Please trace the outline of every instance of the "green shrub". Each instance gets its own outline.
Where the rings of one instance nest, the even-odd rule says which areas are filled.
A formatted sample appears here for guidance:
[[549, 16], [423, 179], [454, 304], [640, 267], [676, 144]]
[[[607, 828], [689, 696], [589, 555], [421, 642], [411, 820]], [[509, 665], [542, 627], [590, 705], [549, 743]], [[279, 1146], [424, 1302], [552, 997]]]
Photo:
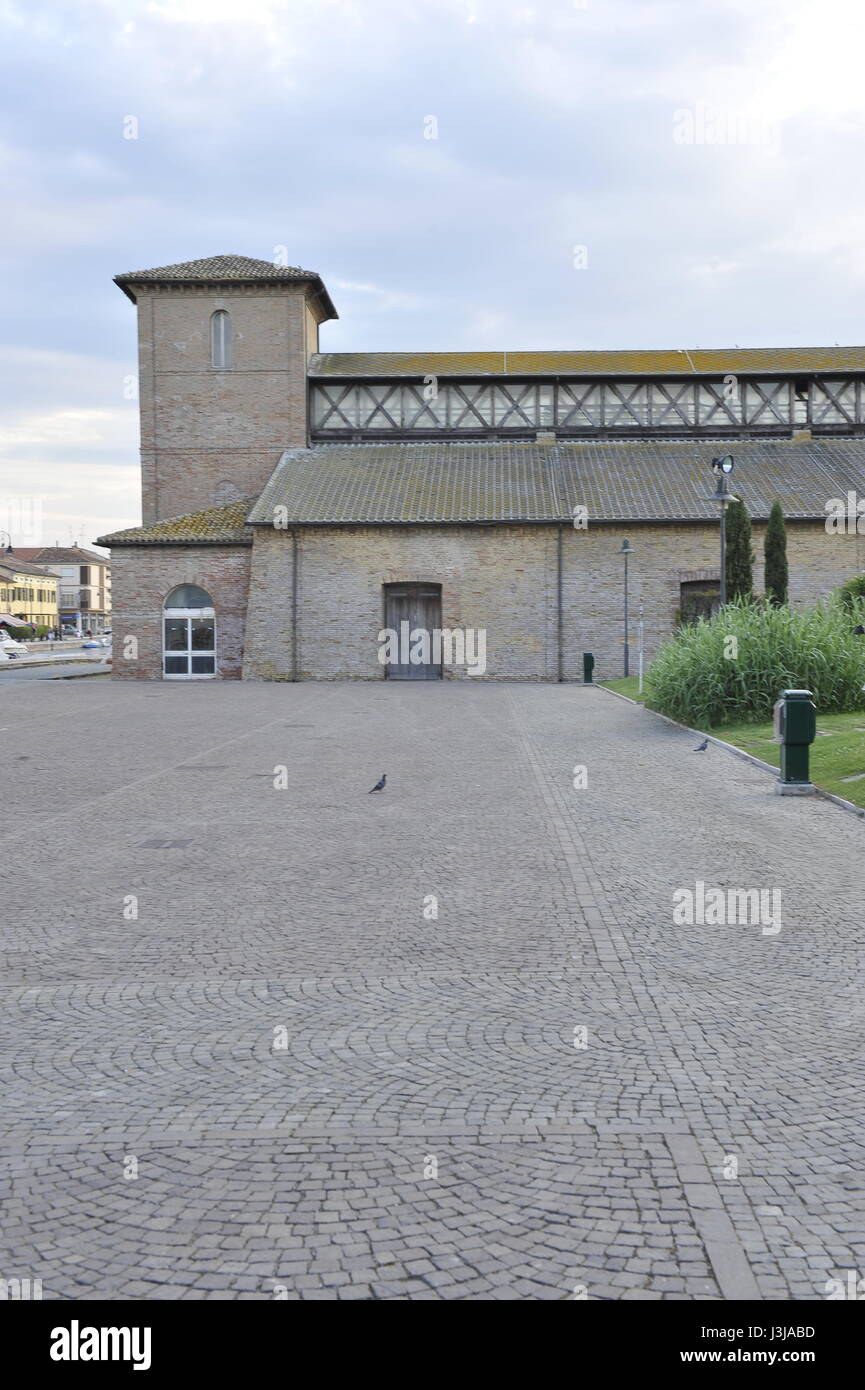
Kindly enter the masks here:
[[865, 574], [860, 574], [846, 581], [835, 591], [835, 595], [846, 610], [851, 612], [857, 599], [865, 599]]
[[765, 586], [766, 596], [774, 605], [779, 607], [786, 603], [788, 598], [788, 579], [787, 540], [785, 523], [782, 509], [779, 502], [775, 501], [772, 506], [764, 539], [765, 575]]
[[[767, 719], [782, 688], [810, 688], [820, 713], [865, 710], [865, 637], [855, 635], [848, 612], [836, 601], [804, 611], [741, 599], [730, 603], [712, 618], [678, 630], [657, 654], [645, 680], [647, 706], [691, 726], [706, 727], [726, 722]], [[865, 614], [865, 600], [856, 600], [852, 612]], [[725, 655], [732, 647], [731, 638], [736, 638], [737, 655]]]
[[9, 636], [19, 641], [25, 642], [33, 640], [34, 634], [33, 628], [20, 626], [10, 626], [7, 628], [3, 628], [2, 631]]
[[725, 528], [726, 534], [726, 590], [728, 600], [732, 601], [740, 597], [748, 597], [753, 591], [753, 571], [752, 528], [749, 514], [743, 502], [739, 498], [728, 505], [726, 512]]

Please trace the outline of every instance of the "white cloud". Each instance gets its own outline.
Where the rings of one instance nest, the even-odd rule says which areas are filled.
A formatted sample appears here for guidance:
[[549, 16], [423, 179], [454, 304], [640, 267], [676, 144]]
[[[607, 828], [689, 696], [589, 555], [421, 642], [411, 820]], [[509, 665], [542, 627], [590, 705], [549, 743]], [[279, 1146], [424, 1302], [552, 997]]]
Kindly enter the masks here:
[[[0, 71], [15, 107], [16, 144], [0, 148], [7, 199], [0, 233], [7, 304], [0, 327], [1, 436], [6, 450], [0, 487], [25, 477], [69, 518], [109, 509], [90, 533], [136, 520], [137, 409], [123, 398], [124, 378], [135, 371], [135, 312], [110, 283], [115, 272], [229, 251], [267, 257], [286, 244], [291, 262], [321, 270], [343, 317], [322, 331], [323, 350], [656, 345], [702, 342], [760, 344], [860, 340], [865, 194], [855, 178], [865, 126], [865, 89], [860, 76], [865, 10], [853, 0], [732, 0], [704, 8], [687, 0], [554, 0], [438, 0], [434, 6], [399, 0], [116, 0], [23, 0], [5, 7]], [[673, 112], [702, 103], [730, 111], [761, 111], [781, 128], [776, 150], [753, 144], [677, 146], [672, 139]], [[139, 117], [139, 139], [122, 139], [127, 114]], [[438, 117], [439, 140], [424, 140], [424, 117]], [[574, 245], [588, 246], [588, 268], [574, 269]]]
[[[43, 457], [38, 469], [38, 486], [24, 491], [22, 483], [33, 478], [33, 463], [28, 457], [11, 455], [0, 461], [0, 510], [12, 535], [12, 544], [29, 545], [69, 544], [75, 538], [88, 545], [98, 536], [134, 524], [140, 517], [140, 483], [137, 466], [92, 465], [80, 460], [72, 470], [65, 462]], [[32, 518], [36, 514], [40, 519], [40, 534], [33, 534]], [[35, 513], [32, 505], [34, 501], [38, 504]]]
[[0, 450], [28, 448], [35, 446], [61, 446], [69, 448], [99, 448], [119, 437], [126, 438], [129, 426], [127, 412], [103, 410], [68, 409], [24, 418], [13, 424], [0, 425]]

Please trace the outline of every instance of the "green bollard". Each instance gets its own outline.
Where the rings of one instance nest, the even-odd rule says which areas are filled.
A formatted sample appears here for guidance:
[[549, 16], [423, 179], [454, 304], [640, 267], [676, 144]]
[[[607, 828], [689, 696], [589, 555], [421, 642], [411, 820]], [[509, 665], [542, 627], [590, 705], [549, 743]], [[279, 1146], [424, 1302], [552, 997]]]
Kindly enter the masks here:
[[585, 684], [589, 684], [593, 683], [593, 673], [595, 662], [593, 654], [589, 652], [583, 653], [583, 680]]
[[780, 764], [780, 776], [774, 788], [781, 795], [799, 795], [811, 793], [814, 789], [809, 770], [809, 750], [816, 737], [816, 711], [811, 692], [807, 690], [784, 690], [774, 705], [775, 740], [781, 745]]

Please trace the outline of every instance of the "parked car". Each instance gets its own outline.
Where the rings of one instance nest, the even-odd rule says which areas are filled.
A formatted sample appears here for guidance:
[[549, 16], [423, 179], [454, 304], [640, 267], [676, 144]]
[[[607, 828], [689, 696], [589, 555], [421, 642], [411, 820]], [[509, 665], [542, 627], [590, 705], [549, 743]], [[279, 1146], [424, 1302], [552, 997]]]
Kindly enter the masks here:
[[29, 650], [25, 644], [10, 637], [0, 637], [0, 652], [2, 652], [0, 659], [15, 659], [29, 654]]

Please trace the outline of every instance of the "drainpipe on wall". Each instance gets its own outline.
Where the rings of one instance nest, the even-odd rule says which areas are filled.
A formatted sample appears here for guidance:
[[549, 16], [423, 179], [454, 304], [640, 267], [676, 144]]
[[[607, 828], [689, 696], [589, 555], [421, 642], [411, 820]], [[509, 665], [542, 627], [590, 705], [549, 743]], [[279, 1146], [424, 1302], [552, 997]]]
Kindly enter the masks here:
[[299, 677], [298, 628], [298, 574], [299, 568], [298, 545], [298, 535], [296, 529], [292, 533], [292, 614], [291, 618], [292, 636], [292, 681], [297, 682]]
[[562, 683], [564, 679], [563, 670], [563, 528], [559, 523], [557, 533], [557, 638], [558, 682]]

